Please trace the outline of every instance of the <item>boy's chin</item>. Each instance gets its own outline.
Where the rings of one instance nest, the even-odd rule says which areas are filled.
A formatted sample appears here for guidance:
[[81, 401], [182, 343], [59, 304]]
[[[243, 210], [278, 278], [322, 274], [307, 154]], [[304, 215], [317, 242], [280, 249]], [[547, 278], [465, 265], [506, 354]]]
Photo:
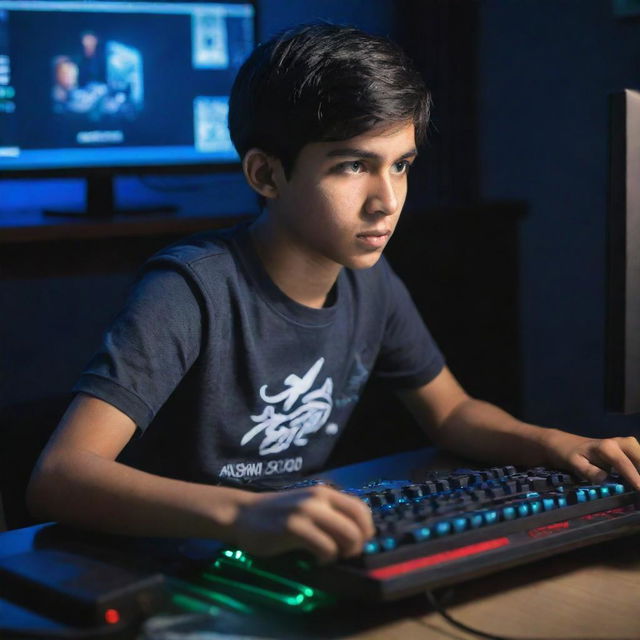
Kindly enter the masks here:
[[344, 264], [345, 267], [356, 270], [366, 269], [374, 266], [378, 262], [382, 255], [382, 251], [377, 251], [363, 256], [359, 256], [355, 257], [348, 261], [348, 263]]

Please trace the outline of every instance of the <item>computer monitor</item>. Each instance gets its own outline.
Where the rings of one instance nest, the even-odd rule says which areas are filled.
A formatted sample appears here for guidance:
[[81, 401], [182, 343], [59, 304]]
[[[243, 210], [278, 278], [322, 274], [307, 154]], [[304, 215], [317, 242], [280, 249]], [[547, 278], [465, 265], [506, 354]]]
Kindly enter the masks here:
[[607, 351], [606, 392], [607, 405], [610, 410], [627, 414], [640, 412], [640, 91], [626, 90], [613, 95], [611, 100], [610, 191], [608, 249]]
[[96, 0], [0, 0], [0, 174], [4, 177], [78, 175], [87, 177], [87, 214], [97, 216], [114, 215], [112, 177], [119, 173], [193, 172], [240, 166], [227, 129], [228, 98], [236, 72], [255, 44], [255, 7], [251, 1], [147, 2], [127, 2]]

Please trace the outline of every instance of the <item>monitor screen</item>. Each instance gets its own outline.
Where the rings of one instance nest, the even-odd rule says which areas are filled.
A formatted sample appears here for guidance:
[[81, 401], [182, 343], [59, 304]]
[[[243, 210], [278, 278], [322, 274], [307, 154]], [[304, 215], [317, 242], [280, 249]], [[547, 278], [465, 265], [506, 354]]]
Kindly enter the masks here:
[[233, 163], [238, 159], [228, 134], [227, 115], [230, 89], [237, 70], [254, 46], [254, 5], [250, 2], [125, 2], [94, 0], [0, 0], [0, 173], [70, 173], [95, 170], [135, 171], [140, 168], [194, 167]]

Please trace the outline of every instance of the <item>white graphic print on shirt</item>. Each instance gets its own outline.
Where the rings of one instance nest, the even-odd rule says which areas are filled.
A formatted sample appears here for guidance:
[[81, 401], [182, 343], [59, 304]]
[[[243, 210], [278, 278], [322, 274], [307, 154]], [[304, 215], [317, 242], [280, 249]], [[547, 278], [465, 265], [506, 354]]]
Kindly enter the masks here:
[[[326, 424], [333, 407], [333, 380], [328, 376], [323, 384], [315, 389], [311, 389], [324, 363], [324, 358], [319, 358], [303, 377], [292, 374], [286, 377], [284, 383], [288, 388], [273, 395], [267, 395], [267, 384], [260, 387], [260, 397], [268, 404], [260, 415], [250, 417], [257, 424], [245, 434], [241, 441], [242, 447], [250, 442], [253, 438], [262, 433], [263, 439], [259, 446], [259, 454], [263, 456], [280, 452], [289, 448], [292, 444], [301, 447], [308, 443], [308, 435], [317, 432]], [[326, 432], [332, 435], [338, 431], [337, 425], [332, 423], [326, 426]]]

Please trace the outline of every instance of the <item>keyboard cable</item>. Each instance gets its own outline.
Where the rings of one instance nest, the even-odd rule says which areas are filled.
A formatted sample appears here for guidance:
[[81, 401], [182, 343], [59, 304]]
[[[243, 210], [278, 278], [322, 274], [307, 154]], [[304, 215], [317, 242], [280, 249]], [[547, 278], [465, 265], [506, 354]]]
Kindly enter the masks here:
[[[501, 636], [502, 635], [491, 634], [469, 626], [461, 622], [450, 615], [440, 601], [436, 597], [433, 591], [430, 590], [425, 592], [426, 597], [433, 608], [438, 614], [454, 626], [470, 634], [491, 640], [545, 640], [541, 638]], [[454, 589], [450, 589], [446, 595], [450, 597]], [[548, 638], [547, 640], [563, 640], [559, 638]], [[427, 626], [424, 621], [420, 621]]]
[[480, 630], [471, 627], [457, 620], [450, 615], [441, 603], [436, 597], [433, 591], [430, 590], [425, 592], [428, 601], [435, 611], [452, 625], [474, 635], [491, 640], [525, 640], [523, 639], [517, 639], [504, 636], [498, 636], [494, 634], [490, 634]]

